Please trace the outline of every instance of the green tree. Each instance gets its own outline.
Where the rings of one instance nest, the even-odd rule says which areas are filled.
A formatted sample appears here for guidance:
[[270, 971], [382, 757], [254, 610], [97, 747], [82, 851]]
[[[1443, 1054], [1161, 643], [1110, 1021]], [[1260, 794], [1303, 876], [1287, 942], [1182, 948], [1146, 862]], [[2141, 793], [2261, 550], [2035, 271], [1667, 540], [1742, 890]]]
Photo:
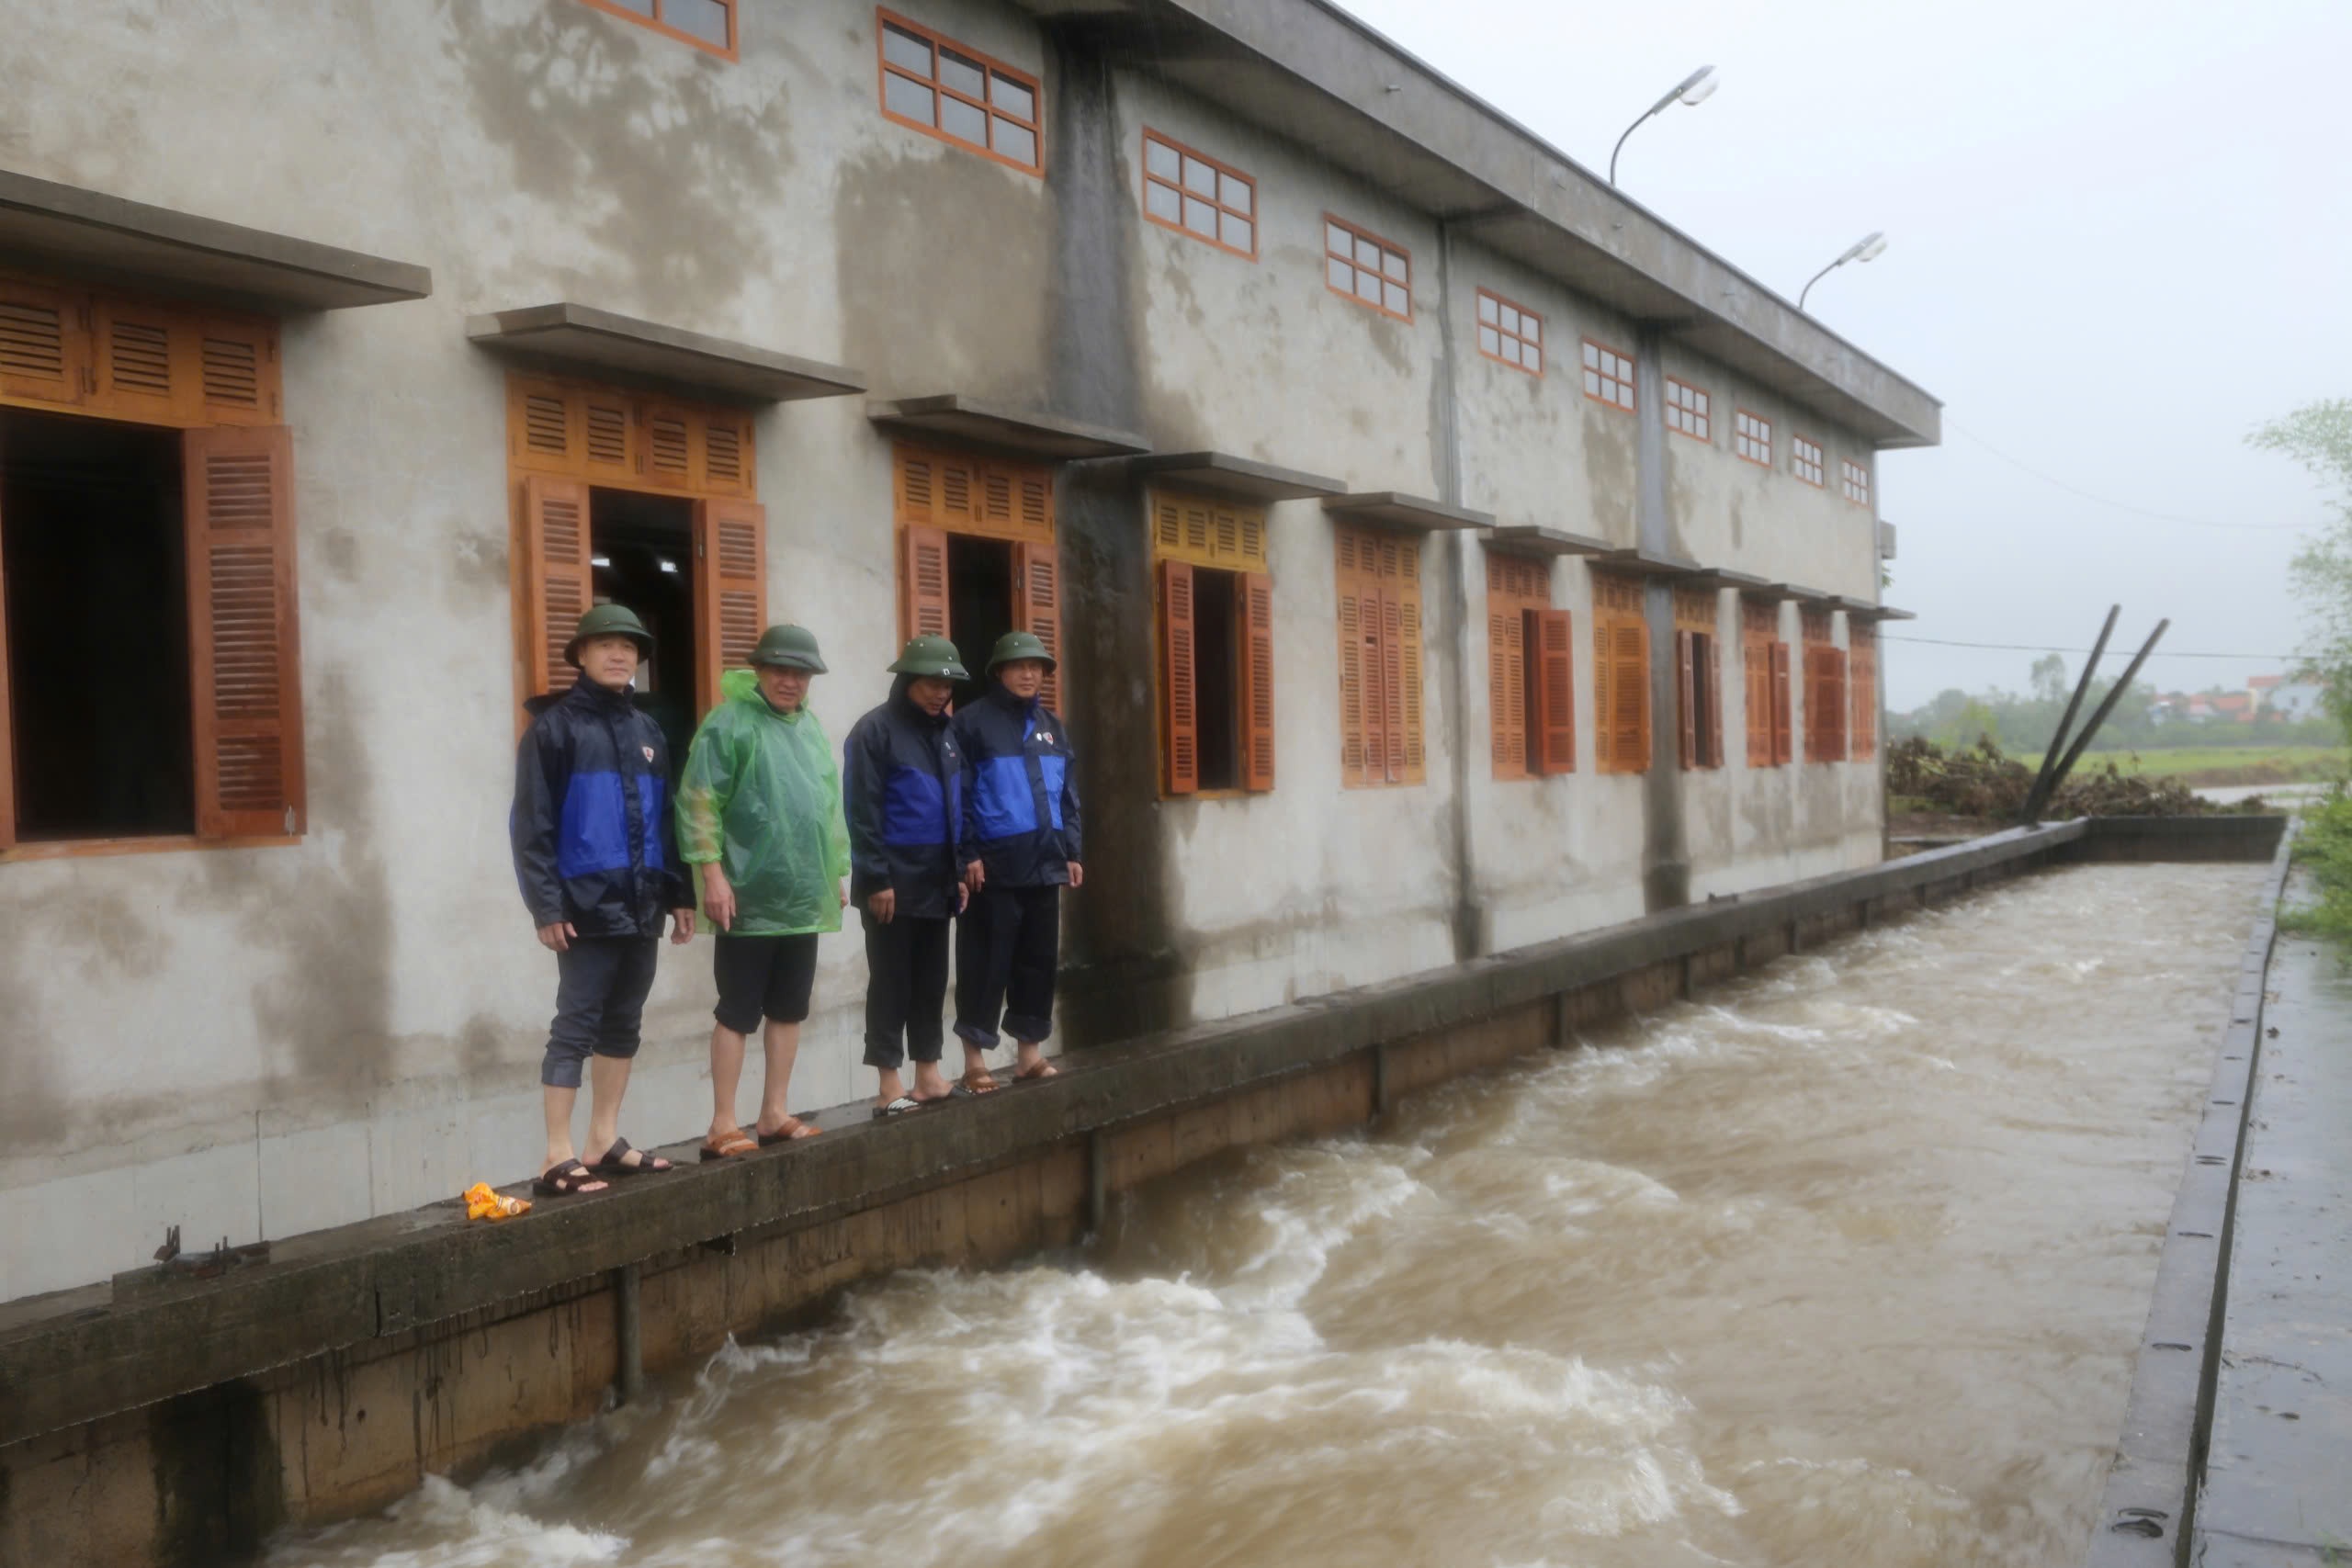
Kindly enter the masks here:
[[2324, 689], [2326, 706], [2341, 727], [2352, 734], [2352, 398], [2313, 402], [2257, 428], [2246, 439], [2256, 449], [2280, 453], [2305, 467], [2329, 493], [2325, 503], [2333, 517], [2322, 532], [2300, 548], [2290, 564], [2290, 584], [2306, 612], [2312, 629], [2303, 651], [2305, 661]]
[[2030, 682], [2035, 697], [2040, 701], [2063, 705], [2070, 692], [2065, 663], [2062, 655], [2052, 653], [2035, 660], [2030, 669]]

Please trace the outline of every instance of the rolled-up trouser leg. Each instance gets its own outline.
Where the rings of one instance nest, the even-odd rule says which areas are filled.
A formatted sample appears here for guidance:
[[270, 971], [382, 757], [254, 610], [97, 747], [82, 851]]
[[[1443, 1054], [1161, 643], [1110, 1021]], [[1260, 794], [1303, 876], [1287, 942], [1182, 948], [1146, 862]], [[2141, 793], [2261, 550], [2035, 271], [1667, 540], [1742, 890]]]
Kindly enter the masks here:
[[582, 1083], [583, 1064], [594, 1048], [602, 1030], [616, 954], [613, 942], [599, 939], [574, 939], [569, 948], [557, 953], [559, 979], [555, 1014], [543, 1057], [542, 1084], [549, 1087], [578, 1088]]
[[964, 1041], [987, 1049], [1000, 1043], [999, 1027], [1012, 958], [1012, 942], [1017, 932], [1017, 908], [1012, 892], [986, 885], [972, 895], [956, 925], [956, 953], [957, 971], [956, 1034]]
[[1058, 956], [1058, 913], [1060, 887], [1051, 886], [1013, 890], [1019, 922], [1010, 945], [1003, 1030], [1017, 1041], [1042, 1042], [1050, 1033]]

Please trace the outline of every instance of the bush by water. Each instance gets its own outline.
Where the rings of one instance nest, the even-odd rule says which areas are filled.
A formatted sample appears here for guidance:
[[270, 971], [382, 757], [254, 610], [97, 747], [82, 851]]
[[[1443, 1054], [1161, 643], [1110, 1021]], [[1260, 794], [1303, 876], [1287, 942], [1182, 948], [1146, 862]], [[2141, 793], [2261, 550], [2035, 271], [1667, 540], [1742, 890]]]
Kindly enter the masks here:
[[[2036, 772], [2005, 752], [1988, 735], [1973, 746], [1950, 751], [1922, 736], [1896, 741], [1888, 748], [1886, 783], [1890, 795], [1917, 800], [1935, 810], [1963, 818], [2014, 821], [2023, 810]], [[2043, 812], [2046, 820], [2109, 816], [2181, 816], [2260, 812], [2266, 808], [2258, 796], [2229, 807], [2205, 799], [2177, 779], [2125, 773], [2112, 760], [2099, 764], [2080, 763]]]

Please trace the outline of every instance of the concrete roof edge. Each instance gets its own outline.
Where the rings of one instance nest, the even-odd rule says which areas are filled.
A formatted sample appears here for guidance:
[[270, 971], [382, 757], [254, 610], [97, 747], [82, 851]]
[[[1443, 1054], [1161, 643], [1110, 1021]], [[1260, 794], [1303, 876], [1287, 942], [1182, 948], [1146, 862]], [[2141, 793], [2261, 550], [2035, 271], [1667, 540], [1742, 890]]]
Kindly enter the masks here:
[[[1880, 440], [1883, 447], [1939, 444], [1941, 400], [1801, 311], [1785, 298], [1621, 192], [1524, 125], [1329, 0], [1288, 0], [1285, 6], [1266, 5], [1265, 0], [1158, 0], [1340, 102], [1378, 118], [1346, 91], [1345, 84], [1317, 74], [1306, 62], [1274, 54], [1240, 29], [1242, 17], [1271, 17], [1286, 9], [1316, 12], [1354, 33], [1467, 111], [1517, 140], [1560, 175], [1583, 183], [1579, 198], [1610, 205], [1650, 226], [1657, 243], [1682, 250], [1686, 265], [1716, 275], [1693, 281], [1672, 268], [1645, 268], [1602, 230], [1579, 225], [1564, 212], [1549, 211], [1511, 191], [1507, 170], [1478, 166], [1469, 154], [1443, 148], [1388, 121], [1388, 129], [1472, 179], [1487, 185], [1513, 205], [1688, 302], [1693, 311], [1744, 335], [1798, 371], [1818, 378], [1904, 431], [1904, 438]], [[1723, 281], [1735, 282], [1754, 295], [1750, 305], [1773, 312], [1780, 331], [1767, 335], [1736, 319], [1720, 303]], [[1879, 398], [1841, 370], [1840, 361], [1857, 361], [1905, 397]], [[1803, 354], [1808, 336], [1821, 353]]]

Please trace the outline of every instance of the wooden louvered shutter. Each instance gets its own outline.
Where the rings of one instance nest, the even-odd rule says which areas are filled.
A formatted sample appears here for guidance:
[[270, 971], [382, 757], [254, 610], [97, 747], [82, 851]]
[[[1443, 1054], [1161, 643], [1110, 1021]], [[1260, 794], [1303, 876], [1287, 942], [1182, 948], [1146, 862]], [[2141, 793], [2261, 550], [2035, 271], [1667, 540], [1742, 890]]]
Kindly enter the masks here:
[[1847, 653], [1842, 649], [1833, 648], [1826, 650], [1830, 702], [1826, 710], [1829, 722], [1825, 761], [1845, 761], [1848, 750], [1846, 728], [1848, 714]]
[[1492, 772], [1498, 780], [1522, 777], [1524, 770], [1523, 735], [1514, 741], [1515, 721], [1522, 716], [1514, 714], [1508, 669], [1510, 649], [1506, 622], [1515, 617], [1504, 601], [1490, 595], [1487, 630]]
[[1534, 766], [1545, 775], [1573, 773], [1575, 766], [1573, 634], [1570, 612], [1561, 610], [1527, 611], [1523, 634], [1527, 639], [1533, 679], [1527, 723], [1537, 738], [1532, 750]]
[[1046, 674], [1039, 692], [1040, 701], [1050, 710], [1060, 713], [1058, 676], [1060, 613], [1059, 609], [1057, 549], [1054, 544], [1020, 541], [1013, 547], [1015, 629], [1027, 630], [1036, 637], [1056, 661], [1056, 669]]
[[1363, 781], [1368, 784], [1388, 783], [1389, 709], [1389, 636], [1385, 623], [1385, 597], [1369, 580], [1358, 591], [1362, 644], [1363, 703], [1363, 734], [1364, 745]]
[[1869, 758], [1875, 752], [1877, 709], [1877, 660], [1875, 640], [1855, 639], [1849, 654], [1850, 710], [1849, 754], [1856, 759]]
[[85, 305], [81, 295], [38, 284], [0, 277], [0, 395], [60, 403], [82, 402], [89, 338], [81, 322]]
[[900, 531], [900, 624], [902, 641], [920, 636], [949, 636], [947, 534], [935, 527], [910, 525]]
[[1160, 669], [1163, 722], [1162, 742], [1164, 787], [1171, 795], [1197, 793], [1198, 785], [1194, 581], [1193, 567], [1182, 561], [1161, 560], [1158, 568], [1160, 618]]
[[1271, 577], [1264, 573], [1241, 573], [1236, 577], [1237, 615], [1241, 630], [1238, 706], [1242, 727], [1242, 786], [1249, 791], [1270, 791], [1274, 787], [1275, 754], [1273, 676], [1274, 667]]
[[1679, 764], [1684, 771], [1700, 765], [1700, 695], [1696, 673], [1695, 633], [1678, 628], [1674, 634], [1678, 665]]
[[[10, 683], [6, 668], [7, 633], [5, 552], [0, 552], [0, 851], [15, 845], [17, 822], [14, 789], [13, 727], [10, 704]], [[5, 534], [5, 517], [0, 517], [0, 534]]]
[[1407, 776], [1408, 749], [1405, 645], [1405, 602], [1394, 589], [1384, 589], [1381, 593], [1381, 639], [1378, 652], [1380, 663], [1381, 721], [1386, 782], [1400, 782]]
[[1399, 760], [1392, 780], [1418, 784], [1425, 779], [1422, 703], [1423, 692], [1421, 606], [1417, 585], [1393, 598], [1396, 647], [1393, 657], [1398, 690], [1394, 698], [1394, 721], [1397, 733], [1391, 739], [1391, 753]]
[[695, 502], [694, 538], [696, 570], [695, 699], [697, 714], [707, 712], [720, 701], [720, 677], [726, 670], [744, 667], [766, 624], [765, 523], [763, 506], [749, 501], [709, 499]]
[[198, 334], [187, 320], [171, 311], [100, 299], [94, 307], [95, 404], [110, 417], [168, 423], [198, 423], [200, 405]]
[[637, 482], [639, 454], [633, 434], [637, 425], [630, 398], [605, 389], [587, 389], [566, 400], [577, 409], [582, 435], [582, 465], [590, 479], [605, 478], [629, 484]]
[[594, 602], [587, 486], [578, 480], [529, 474], [524, 479], [525, 616], [523, 685], [526, 695], [569, 690], [579, 673], [562, 656], [579, 620]]
[[1774, 641], [1769, 649], [1770, 721], [1772, 733], [1771, 759], [1774, 765], [1785, 765], [1793, 760], [1793, 738], [1792, 678], [1790, 647], [1785, 641]]
[[1595, 768], [1603, 773], [1616, 771], [1613, 728], [1614, 671], [1612, 628], [1608, 621], [1595, 615], [1593, 661], [1595, 693]]
[[1723, 663], [1716, 637], [1703, 635], [1699, 640], [1698, 650], [1703, 663], [1705, 698], [1702, 714], [1705, 766], [1715, 769], [1724, 765], [1724, 745], [1721, 699], [1724, 681]]
[[208, 837], [262, 837], [302, 831], [304, 784], [291, 486], [291, 433], [283, 426], [197, 429], [184, 435], [186, 518], [198, 832]]
[[1746, 761], [1749, 767], [1767, 766], [1770, 761], [1770, 683], [1768, 649], [1765, 645], [1749, 639], [1743, 644]]
[[1611, 626], [1613, 688], [1610, 717], [1614, 752], [1620, 771], [1643, 772], [1648, 767], [1651, 751], [1647, 680], [1647, 626], [1642, 620], [1622, 620]]
[[232, 318], [208, 318], [201, 322], [197, 335], [202, 409], [207, 417], [222, 423], [273, 425], [282, 417], [275, 322]]
[[640, 478], [647, 482], [671, 489], [690, 489], [694, 479], [692, 422], [684, 411], [670, 404], [653, 403], [642, 407], [642, 450]]
[[1343, 785], [1367, 783], [1367, 652], [1366, 618], [1373, 613], [1353, 583], [1343, 579], [1339, 591], [1337, 614], [1340, 642], [1340, 722], [1341, 754], [1341, 779]]

